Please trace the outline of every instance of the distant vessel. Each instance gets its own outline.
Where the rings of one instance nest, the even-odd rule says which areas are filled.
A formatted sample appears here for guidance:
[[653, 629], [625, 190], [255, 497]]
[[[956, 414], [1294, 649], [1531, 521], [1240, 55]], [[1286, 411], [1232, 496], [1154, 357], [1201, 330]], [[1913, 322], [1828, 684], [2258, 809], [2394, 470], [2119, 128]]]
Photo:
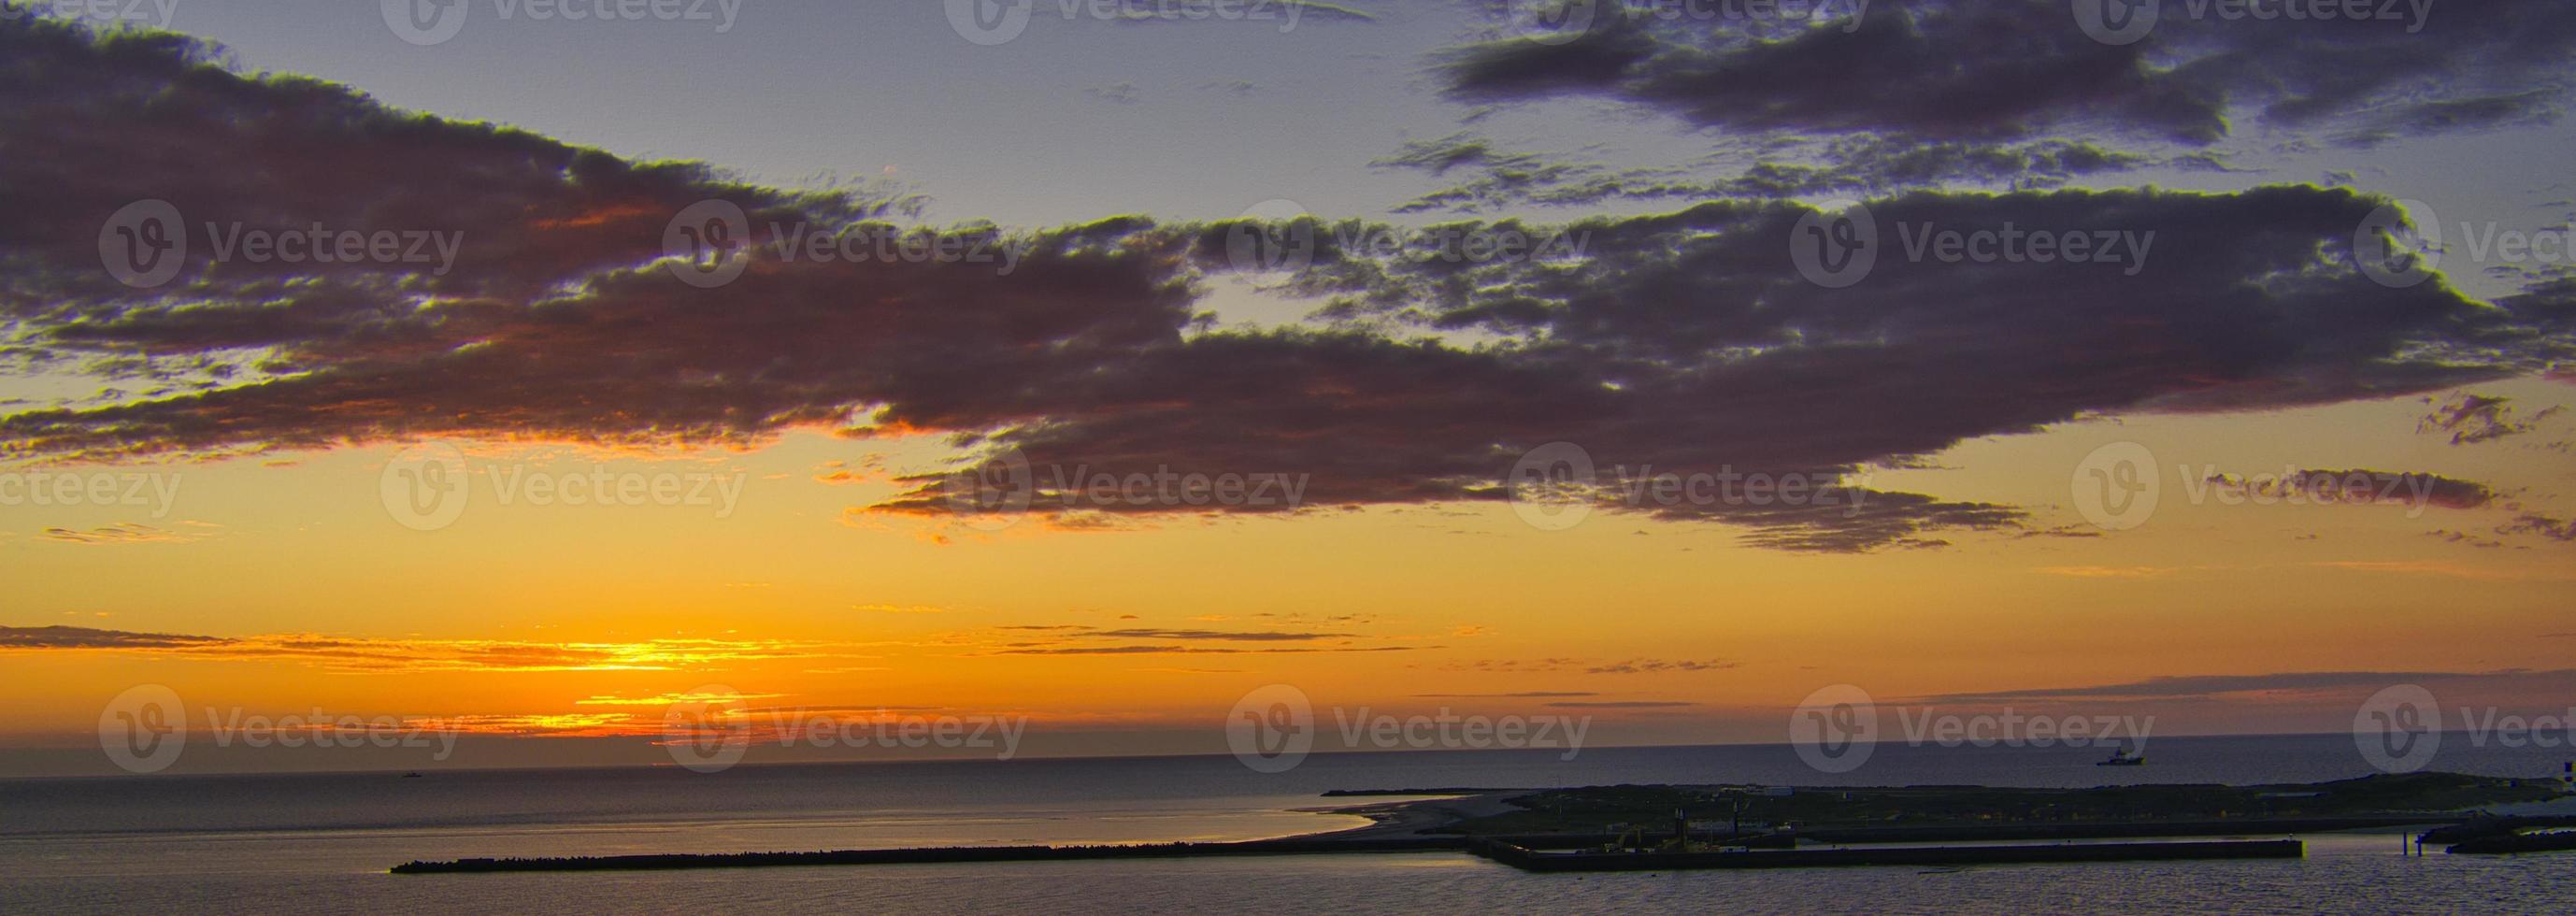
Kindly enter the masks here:
[[2142, 766], [2147, 761], [2143, 754], [2131, 754], [2126, 747], [2116, 748], [2113, 754], [2107, 759], [2097, 762], [2095, 766]]
[[424, 774], [416, 771], [404, 773], [401, 778], [422, 778]]

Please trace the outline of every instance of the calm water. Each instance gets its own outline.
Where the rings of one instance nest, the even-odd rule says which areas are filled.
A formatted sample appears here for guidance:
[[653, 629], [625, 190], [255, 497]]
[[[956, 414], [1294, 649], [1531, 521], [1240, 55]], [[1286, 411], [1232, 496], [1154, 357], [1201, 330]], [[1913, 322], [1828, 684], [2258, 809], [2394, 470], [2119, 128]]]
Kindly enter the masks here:
[[[1882, 748], [1862, 771], [1835, 778], [1813, 773], [1782, 747], [1593, 749], [1568, 762], [1552, 751], [1318, 755], [1287, 775], [1255, 775], [1227, 757], [743, 767], [712, 777], [673, 769], [441, 772], [419, 780], [364, 774], [0, 781], [0, 912], [200, 910], [371, 912], [432, 906], [441, 910], [919, 912], [924, 910], [1529, 911], [1594, 912], [1723, 908], [1742, 911], [2011, 912], [2576, 912], [2576, 856], [2399, 858], [2394, 835], [2313, 836], [2308, 860], [1981, 868], [1940, 874], [1906, 869], [1537, 877], [1458, 855], [1287, 857], [1235, 860], [787, 869], [596, 875], [388, 876], [385, 867], [414, 858], [847, 848], [898, 845], [1249, 839], [1363, 824], [1346, 816], [1302, 812], [1327, 788], [1584, 785], [1626, 782], [2093, 785], [2109, 782], [2285, 782], [2367, 775], [2347, 736], [2155, 740], [2146, 769], [2094, 769], [2094, 750]], [[2439, 769], [2542, 776], [2564, 751], [2515, 752], [2446, 740]]]

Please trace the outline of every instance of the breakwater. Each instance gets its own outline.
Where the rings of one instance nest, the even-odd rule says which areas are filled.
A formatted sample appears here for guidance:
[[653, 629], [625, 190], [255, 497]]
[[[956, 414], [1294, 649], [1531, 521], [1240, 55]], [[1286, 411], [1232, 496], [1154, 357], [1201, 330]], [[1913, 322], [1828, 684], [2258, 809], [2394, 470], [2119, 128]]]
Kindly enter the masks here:
[[581, 857], [525, 858], [469, 858], [446, 861], [415, 861], [392, 867], [390, 873], [407, 875], [526, 872], [629, 871], [732, 868], [1018, 862], [1227, 856], [1461, 851], [1468, 842], [1463, 837], [1435, 836], [1374, 839], [1289, 839], [1220, 843], [1180, 843], [1125, 845], [952, 847], [798, 852], [752, 852], [709, 854], [657, 854]]

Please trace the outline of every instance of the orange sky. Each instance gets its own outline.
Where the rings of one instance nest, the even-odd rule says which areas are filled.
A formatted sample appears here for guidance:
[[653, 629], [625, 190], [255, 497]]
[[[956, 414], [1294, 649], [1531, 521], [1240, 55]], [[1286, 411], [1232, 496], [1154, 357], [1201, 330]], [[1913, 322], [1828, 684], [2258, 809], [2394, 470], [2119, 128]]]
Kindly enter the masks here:
[[[187, 645], [0, 650], [12, 685], [0, 712], [13, 745], [80, 745], [106, 702], [133, 684], [167, 684], [193, 707], [437, 718], [476, 732], [557, 735], [479, 752], [491, 766], [595, 758], [575, 736], [658, 732], [662, 701], [719, 683], [776, 707], [1028, 716], [1033, 732], [1118, 732], [1072, 750], [1205, 751], [1238, 696], [1270, 682], [1298, 685], [1322, 708], [1592, 715], [1607, 743], [1782, 740], [1783, 712], [1817, 687], [1851, 682], [1888, 704], [1945, 694], [2118, 684], [2160, 677], [2354, 671], [2479, 673], [2561, 669], [2572, 639], [2563, 600], [2576, 576], [2559, 543], [2489, 533], [2569, 491], [2568, 424], [2468, 447], [2418, 429], [2424, 398], [2250, 416], [2129, 416], [1962, 444], [1919, 469], [1880, 472], [1875, 486], [2035, 507], [2033, 529], [2077, 536], [1959, 533], [1948, 548], [1813, 556], [1742, 547], [1731, 529], [1599, 510], [1568, 530], [1533, 529], [1503, 504], [1307, 509], [1282, 517], [1156, 517], [1088, 531], [1033, 518], [990, 532], [942, 519], [866, 511], [896, 491], [884, 472], [932, 465], [945, 451], [928, 439], [845, 439], [803, 432], [751, 451], [636, 456], [558, 447], [479, 445], [466, 449], [477, 483], [453, 525], [424, 532], [401, 525], [380, 494], [390, 446], [186, 464], [55, 469], [173, 475], [177, 492], [165, 517], [132, 507], [0, 505], [0, 557], [12, 584], [12, 624], [217, 638]], [[2398, 467], [2490, 482], [2512, 503], [2473, 508], [2194, 504], [2175, 465], [2246, 476], [2293, 466]], [[2111, 701], [2081, 707], [2159, 712], [2165, 733], [2337, 729], [2359, 688]], [[737, 505], [541, 506], [495, 496], [496, 475], [579, 476], [598, 472], [737, 480]], [[2105, 534], [2072, 509], [2070, 471], [2099, 445], [2145, 444], [2166, 469], [2160, 506], [2144, 526]], [[2568, 389], [2537, 380], [2482, 388], [2537, 409]]]

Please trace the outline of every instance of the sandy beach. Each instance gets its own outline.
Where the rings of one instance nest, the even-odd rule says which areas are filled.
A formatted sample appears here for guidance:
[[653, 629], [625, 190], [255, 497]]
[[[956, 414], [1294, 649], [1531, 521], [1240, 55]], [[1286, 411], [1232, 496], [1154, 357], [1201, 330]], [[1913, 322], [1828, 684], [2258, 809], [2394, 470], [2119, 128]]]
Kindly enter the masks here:
[[1422, 832], [1469, 820], [1519, 810], [1506, 801], [1536, 790], [1514, 789], [1472, 794], [1377, 802], [1357, 805], [1296, 809], [1301, 811], [1365, 816], [1374, 821], [1371, 825], [1302, 836], [1298, 839], [1378, 840], [1412, 836]]

